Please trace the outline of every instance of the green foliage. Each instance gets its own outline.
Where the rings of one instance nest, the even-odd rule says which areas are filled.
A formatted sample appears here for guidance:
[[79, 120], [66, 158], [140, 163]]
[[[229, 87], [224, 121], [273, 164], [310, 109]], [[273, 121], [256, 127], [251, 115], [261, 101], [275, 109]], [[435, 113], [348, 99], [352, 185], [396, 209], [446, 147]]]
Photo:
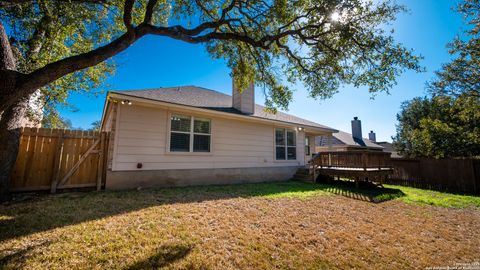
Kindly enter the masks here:
[[[6, 9], [0, 9], [0, 19], [9, 26], [10, 31], [9, 35], [14, 48], [18, 68], [20, 72], [28, 73], [55, 61], [89, 51], [111, 40], [111, 38], [119, 34], [121, 30], [118, 26], [111, 23], [108, 10], [115, 10], [119, 14], [120, 10], [112, 1], [104, 6], [85, 3], [81, 4], [76, 4], [65, 1], [27, 1], [25, 4]], [[56, 126], [61, 120], [56, 111], [58, 106], [71, 107], [67, 100], [70, 93], [77, 92], [96, 96], [104, 91], [98, 87], [105, 86], [105, 79], [115, 71], [115, 65], [111, 60], [93, 67], [75, 72], [61, 78], [40, 89], [42, 96], [38, 105], [44, 107], [44, 112], [46, 116], [46, 124]]]
[[464, 95], [459, 97], [437, 96], [430, 98], [416, 98], [410, 101], [403, 103], [401, 112], [396, 116], [399, 123], [397, 126], [397, 134], [394, 140], [394, 145], [397, 150], [404, 155], [410, 157], [429, 157], [434, 158], [457, 157], [469, 157], [480, 156], [480, 99]]
[[69, 129], [73, 128], [72, 124], [70, 120], [62, 117], [59, 115], [57, 111], [53, 110], [54, 111], [47, 110], [42, 119], [42, 127], [47, 128]]
[[[204, 43], [212, 58], [224, 58], [240, 91], [253, 82], [262, 87], [266, 96], [267, 107], [273, 111], [278, 107], [286, 109], [293, 96], [291, 87], [298, 83], [304, 84], [313, 98], [329, 98], [343, 85], [365, 86], [373, 93], [384, 91], [388, 92], [396, 82], [396, 77], [406, 69], [422, 71], [418, 63], [420, 58], [400, 44], [396, 43], [386, 25], [406, 9], [390, 0], [378, 1], [368, 0], [281, 0], [267, 1], [251, 0], [225, 1], [215, 0], [197, 1], [183, 0], [173, 1], [159, 0], [154, 9], [152, 28], [164, 26], [175, 32], [163, 35], [192, 43]], [[21, 71], [29, 72], [54, 61], [89, 51], [111, 41], [126, 31], [123, 15], [124, 1], [118, 0], [90, 1], [72, 1], [47, 0], [43, 1], [27, 1], [23, 4], [1, 10], [0, 17], [7, 25], [19, 58]], [[65, 104], [70, 90], [93, 93], [114, 70], [114, 65], [110, 60], [91, 68], [73, 73], [50, 84], [42, 89], [46, 105], [53, 108], [59, 104]], [[133, 27], [142, 26], [148, 0], [136, 0], [133, 5], [131, 22]], [[203, 23], [221, 23], [194, 34], [188, 32]], [[338, 18], [332, 18], [332, 14], [339, 14]]]
[[416, 98], [403, 104], [401, 113], [396, 116], [399, 122], [397, 129], [397, 134], [394, 140], [395, 147], [404, 155], [414, 157], [431, 157], [435, 158], [454, 157], [469, 157], [480, 156], [480, 77], [478, 73], [480, 69], [480, 40], [479, 36], [480, 24], [480, 3], [476, 0], [465, 0], [459, 5], [457, 10], [462, 13], [472, 28], [466, 31], [467, 40], [463, 40], [458, 37], [449, 45], [450, 52], [455, 58], [449, 63], [444, 65], [441, 70], [436, 73], [436, 78], [427, 85], [432, 97], [430, 98]]
[[[306, 37], [301, 35], [287, 36], [274, 44], [266, 51], [241, 42], [233, 41], [215, 40], [208, 43], [207, 49], [216, 58], [226, 58], [228, 66], [232, 68], [235, 81], [242, 89], [253, 81], [262, 86], [267, 98], [266, 103], [269, 108], [287, 108], [292, 98], [292, 84], [301, 83], [307, 87], [311, 97], [323, 99], [329, 98], [336, 93], [341, 85], [367, 86], [371, 93], [387, 91], [396, 83], [395, 79], [404, 69], [423, 70], [418, 64], [421, 57], [415, 56], [411, 51], [396, 43], [391, 35], [380, 26], [394, 19], [397, 13], [405, 9], [389, 1], [384, 1], [378, 4], [368, 1], [274, 1], [272, 8], [263, 11], [269, 15], [259, 16], [257, 20], [230, 26], [227, 30], [242, 32], [256, 40], [260, 40], [267, 35], [274, 35], [281, 29], [294, 31], [298, 29], [307, 28]], [[341, 15], [339, 21], [332, 21], [331, 16], [335, 11]], [[303, 18], [291, 24], [287, 24], [299, 17]], [[284, 76], [287, 81], [281, 81]]]
[[479, 74], [480, 66], [480, 4], [478, 0], [465, 0], [457, 7], [457, 11], [461, 13], [470, 26], [464, 33], [466, 40], [457, 37], [448, 45], [449, 51], [455, 58], [451, 62], [444, 65], [441, 70], [436, 72], [436, 78], [428, 84], [429, 91], [434, 95], [448, 95], [452, 96], [467, 95], [478, 98], [480, 98], [480, 78]]

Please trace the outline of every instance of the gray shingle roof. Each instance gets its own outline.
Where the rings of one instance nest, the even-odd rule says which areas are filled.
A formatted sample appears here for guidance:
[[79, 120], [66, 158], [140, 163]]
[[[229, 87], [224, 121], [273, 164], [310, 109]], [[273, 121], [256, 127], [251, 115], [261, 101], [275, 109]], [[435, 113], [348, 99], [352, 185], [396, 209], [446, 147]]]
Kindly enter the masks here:
[[400, 153], [393, 148], [393, 144], [388, 142], [377, 142], [375, 143], [383, 147], [385, 152], [390, 152], [392, 158], [399, 158], [403, 157], [399, 154]]
[[152, 89], [117, 91], [110, 91], [110, 92], [124, 95], [153, 100], [188, 106], [224, 112], [243, 115], [258, 118], [279, 121], [307, 126], [335, 131], [335, 129], [304, 119], [288, 114], [281, 112], [274, 114], [266, 112], [264, 107], [257, 104], [255, 106], [255, 111], [253, 115], [244, 114], [232, 107], [232, 97], [229, 95], [209, 89], [193, 86], [182, 86], [178, 87], [158, 88]]
[[[368, 139], [364, 138], [361, 140], [355, 139], [351, 134], [341, 131], [338, 132], [333, 134], [332, 143], [333, 146], [338, 145], [344, 145], [356, 147], [361, 147], [374, 148], [383, 149], [383, 147], [379, 145], [374, 143]], [[328, 146], [328, 142], [327, 137], [323, 136], [320, 136], [316, 138], [316, 146]]]

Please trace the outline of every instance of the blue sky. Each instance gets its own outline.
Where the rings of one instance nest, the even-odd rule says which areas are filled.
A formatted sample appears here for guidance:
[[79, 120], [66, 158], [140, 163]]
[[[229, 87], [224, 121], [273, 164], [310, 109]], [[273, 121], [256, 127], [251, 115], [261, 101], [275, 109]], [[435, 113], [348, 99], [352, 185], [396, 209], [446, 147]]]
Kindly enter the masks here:
[[[398, 0], [397, 2], [406, 5], [410, 11], [400, 15], [393, 25], [395, 39], [425, 58], [421, 64], [428, 70], [424, 73], [406, 72], [398, 80], [398, 84], [388, 94], [380, 93], [373, 99], [366, 89], [345, 86], [333, 98], [326, 100], [316, 100], [309, 98], [307, 92], [301, 86], [296, 90], [288, 113], [342, 130], [350, 132], [350, 120], [357, 115], [362, 121], [363, 135], [366, 136], [370, 129], [377, 133], [377, 140], [390, 140], [395, 133], [396, 115], [399, 111], [401, 103], [414, 97], [425, 95], [425, 83], [433, 77], [434, 71], [439, 69], [442, 63], [448, 62], [450, 57], [445, 46], [464, 28], [462, 17], [451, 9], [457, 1], [445, 0]], [[231, 94], [231, 80], [228, 69], [223, 60], [212, 60], [201, 45], [193, 45], [161, 37], [147, 36], [113, 59], [119, 65], [116, 74], [108, 79], [108, 89], [117, 90], [137, 89], [187, 85], [196, 85]], [[74, 127], [89, 128], [92, 122], [101, 118], [105, 95], [96, 98], [73, 94], [69, 99], [79, 110], [74, 112], [65, 109], [61, 111], [62, 116], [71, 120]], [[263, 105], [264, 98], [261, 91], [256, 91], [256, 102]]]

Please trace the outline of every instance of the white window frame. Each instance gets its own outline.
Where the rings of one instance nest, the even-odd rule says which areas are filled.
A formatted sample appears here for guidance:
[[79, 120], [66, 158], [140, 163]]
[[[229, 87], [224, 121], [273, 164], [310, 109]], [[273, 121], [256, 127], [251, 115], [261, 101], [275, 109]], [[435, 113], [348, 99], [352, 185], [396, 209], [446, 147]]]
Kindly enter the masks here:
[[[296, 161], [298, 160], [297, 145], [297, 137], [298, 135], [294, 129], [276, 127], [275, 129], [274, 127], [274, 160], [277, 162], [287, 162]], [[276, 138], [276, 131], [278, 130], [283, 130], [283, 131], [285, 138], [285, 145], [277, 145]], [[285, 159], [277, 159], [277, 147], [284, 147], [285, 149]], [[294, 135], [294, 146], [290, 145], [288, 145], [287, 133], [288, 131], [292, 132]], [[295, 148], [295, 159], [288, 159], [288, 148]]]
[[[168, 128], [167, 133], [168, 131], [167, 142], [167, 152], [174, 154], [201, 154], [199, 155], [205, 154], [207, 155], [212, 154], [212, 119], [205, 117], [197, 117], [190, 115], [182, 113], [177, 113], [173, 112], [169, 113], [168, 122]], [[171, 151], [171, 133], [188, 134], [189, 136], [189, 151]], [[190, 132], [180, 131], [173, 131], [171, 127], [171, 118], [175, 116], [186, 117], [190, 118]], [[210, 147], [209, 151], [200, 151], [194, 152], [194, 135], [198, 135], [209, 136], [210, 140]], [[194, 132], [194, 125], [195, 119], [208, 120], [210, 124], [209, 129], [210, 127], [210, 133], [204, 133]]]

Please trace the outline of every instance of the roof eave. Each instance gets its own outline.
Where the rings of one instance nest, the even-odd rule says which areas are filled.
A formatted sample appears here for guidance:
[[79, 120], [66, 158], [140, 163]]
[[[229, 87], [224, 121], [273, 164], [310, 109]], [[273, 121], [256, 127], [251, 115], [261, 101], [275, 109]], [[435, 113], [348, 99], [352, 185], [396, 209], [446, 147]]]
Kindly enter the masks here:
[[107, 97], [117, 98], [126, 97], [130, 99], [135, 99], [138, 101], [148, 101], [148, 102], [166, 106], [175, 107], [186, 108], [197, 111], [210, 113], [220, 115], [237, 118], [246, 119], [250, 120], [255, 119], [259, 121], [266, 122], [278, 123], [291, 125], [300, 126], [304, 128], [308, 128], [309, 130], [316, 131], [320, 133], [335, 133], [339, 131], [331, 128], [325, 128], [319, 127], [303, 124], [271, 119], [252, 116], [231, 113], [218, 111], [199, 107], [164, 101], [130, 95], [115, 91], [107, 91]]

